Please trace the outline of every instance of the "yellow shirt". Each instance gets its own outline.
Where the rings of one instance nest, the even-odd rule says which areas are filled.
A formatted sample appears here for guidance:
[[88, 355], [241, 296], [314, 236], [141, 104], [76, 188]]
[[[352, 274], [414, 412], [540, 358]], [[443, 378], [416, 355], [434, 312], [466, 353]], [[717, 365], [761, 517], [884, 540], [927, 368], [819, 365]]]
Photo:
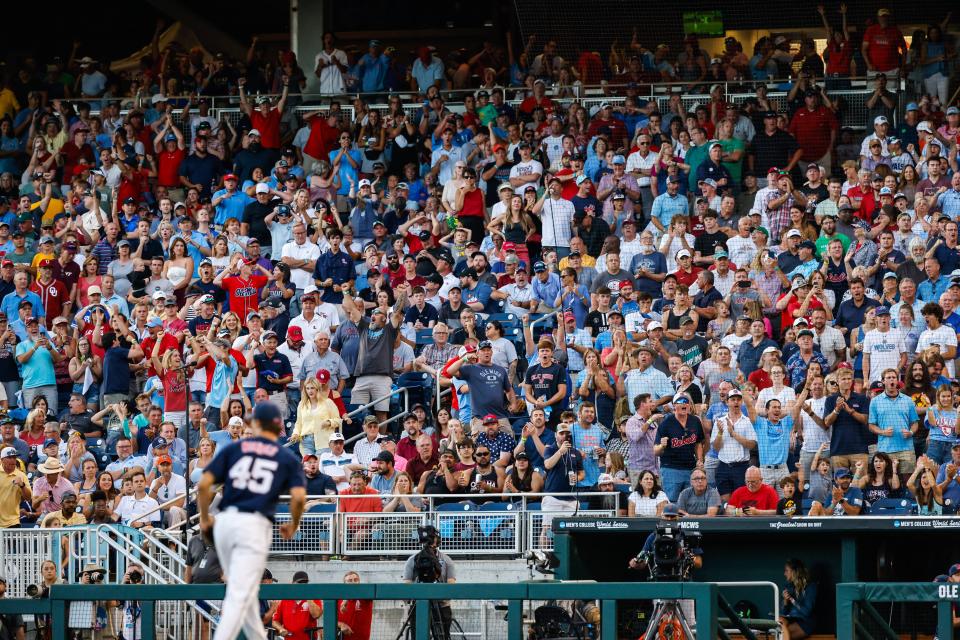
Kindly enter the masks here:
[[[53, 224], [54, 217], [62, 213], [65, 213], [64, 201], [55, 197], [51, 197], [46, 209], [42, 215], [42, 225]], [[38, 209], [41, 206], [39, 201], [31, 205], [31, 211]]]
[[[329, 439], [332, 434], [340, 429], [342, 422], [336, 404], [328, 397], [316, 407], [307, 405], [306, 400], [302, 400], [298, 408], [298, 412], [294, 433], [302, 437], [312, 435], [314, 439], [314, 444], [317, 451], [328, 447]], [[325, 420], [329, 420], [329, 426], [322, 426]]]
[[55, 517], [61, 518], [63, 527], [72, 526], [83, 525], [87, 523], [85, 516], [81, 512], [76, 512], [68, 519], [63, 519], [62, 509], [57, 511], [48, 513], [40, 522], [40, 526], [43, 527], [43, 524], [48, 518]]
[[31, 266], [36, 270], [38, 267], [40, 261], [45, 259], [54, 260], [57, 258], [54, 254], [47, 254], [37, 253], [32, 261]]
[[[590, 267], [592, 268], [596, 266], [596, 259], [593, 257], [585, 253], [581, 253], [581, 266], [585, 268]], [[558, 269], [561, 270], [567, 268], [569, 265], [569, 260], [566, 256], [559, 261], [558, 265]]]
[[20, 523], [19, 506], [23, 499], [22, 488], [13, 484], [16, 479], [21, 480], [25, 485], [30, 486], [26, 476], [20, 469], [16, 469], [11, 473], [7, 473], [0, 470], [0, 527], [6, 528]]
[[0, 90], [0, 119], [4, 118], [8, 116], [12, 118], [20, 111], [20, 106], [13, 91], [8, 88]]

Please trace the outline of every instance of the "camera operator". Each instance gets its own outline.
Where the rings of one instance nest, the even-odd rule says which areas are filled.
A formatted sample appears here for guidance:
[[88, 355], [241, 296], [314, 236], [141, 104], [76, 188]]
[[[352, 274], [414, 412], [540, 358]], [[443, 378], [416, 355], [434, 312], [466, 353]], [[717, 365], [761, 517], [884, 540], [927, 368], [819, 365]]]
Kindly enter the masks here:
[[[648, 558], [653, 558], [654, 547], [657, 537], [657, 530], [650, 533], [644, 544], [640, 553], [629, 561], [629, 568], [638, 570], [648, 568]], [[680, 513], [679, 509], [676, 505], [671, 503], [666, 505], [663, 510], [661, 520], [672, 522], [680, 520]], [[702, 549], [697, 547], [689, 550], [693, 556], [692, 568], [697, 569], [702, 568]], [[681, 529], [680, 537], [683, 541], [683, 534]]]
[[[419, 539], [423, 546], [422, 550], [408, 559], [405, 564], [402, 578], [405, 583], [443, 583], [452, 584], [456, 582], [456, 568], [451, 558], [439, 550], [440, 538], [439, 530], [430, 525], [418, 528]], [[431, 602], [431, 609], [437, 608], [443, 629], [443, 639], [448, 638], [452, 619], [452, 611], [449, 600]], [[411, 627], [415, 619], [415, 615], [411, 620]]]
[[[138, 600], [119, 601], [109, 602], [110, 608], [122, 608], [122, 636], [124, 640], [138, 640], [142, 637], [141, 628], [141, 608]], [[130, 564], [121, 581], [125, 585], [138, 585], [144, 583], [144, 575], [142, 567], [136, 564]]]
[[[669, 580], [689, 580], [689, 571], [702, 568], [702, 549], [698, 546], [688, 547], [683, 531], [678, 524], [671, 525], [678, 531], [675, 535], [679, 538], [679, 554], [685, 554], [689, 560], [680, 560], [679, 573], [674, 572], [666, 574], [672, 567], [658, 567], [659, 563], [670, 559], [658, 558], [657, 543], [660, 533], [659, 529], [671, 523], [677, 523], [680, 519], [680, 512], [678, 506], [672, 503], [666, 505], [662, 513], [661, 524], [647, 538], [640, 553], [629, 561], [629, 568], [634, 569], [650, 569], [652, 581]], [[692, 630], [695, 626], [695, 609], [693, 600], [683, 599], [678, 602], [683, 615]]]
[[[112, 618], [107, 615], [106, 604], [98, 601], [83, 601], [69, 603], [68, 625], [71, 633], [70, 638], [97, 638], [101, 637], [100, 631], [112, 624]], [[79, 584], [103, 584], [106, 575], [105, 568], [95, 564], [85, 564], [80, 574]]]
[[[0, 614], [0, 640], [24, 640], [25, 636], [25, 626], [22, 615], [14, 613], [8, 614]], [[0, 599], [4, 598], [7, 590], [7, 583], [5, 577], [0, 576]]]
[[[51, 560], [44, 560], [41, 566], [40, 582], [33, 584], [27, 586], [26, 593], [28, 597], [37, 599], [48, 598], [50, 589], [54, 585], [58, 583], [60, 579], [57, 565]], [[37, 630], [37, 640], [51, 640], [52, 636], [51, 617], [49, 614], [39, 614], [35, 616], [35, 623]]]

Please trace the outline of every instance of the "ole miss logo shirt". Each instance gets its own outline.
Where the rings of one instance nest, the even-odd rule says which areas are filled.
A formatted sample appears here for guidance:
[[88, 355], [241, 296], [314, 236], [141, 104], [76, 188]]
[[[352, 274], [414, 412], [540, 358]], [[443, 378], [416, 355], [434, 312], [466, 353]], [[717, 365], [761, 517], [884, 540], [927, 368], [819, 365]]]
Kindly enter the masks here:
[[252, 275], [250, 279], [246, 280], [238, 276], [225, 277], [222, 281], [223, 287], [227, 294], [230, 310], [238, 314], [241, 323], [245, 325], [247, 313], [258, 309], [260, 289], [267, 284], [268, 278], [262, 274]]

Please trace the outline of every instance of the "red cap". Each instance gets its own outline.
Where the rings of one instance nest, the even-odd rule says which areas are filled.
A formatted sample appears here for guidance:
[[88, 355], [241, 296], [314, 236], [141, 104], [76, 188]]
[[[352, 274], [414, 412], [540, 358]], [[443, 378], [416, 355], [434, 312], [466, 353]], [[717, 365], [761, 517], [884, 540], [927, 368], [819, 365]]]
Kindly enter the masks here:
[[236, 175], [232, 173], [227, 173], [223, 178], [224, 181], [229, 180], [239, 181]]
[[256, 258], [244, 258], [243, 260], [244, 264], [251, 265], [258, 263]]
[[303, 341], [304, 337], [302, 331], [300, 327], [295, 325], [290, 325], [287, 330], [287, 338], [296, 341]]
[[563, 318], [565, 321], [568, 320], [576, 320], [576, 317], [574, 313], [568, 311], [563, 314]]
[[508, 241], [503, 243], [502, 247], [504, 251], [516, 251], [516, 247], [515, 243], [511, 242]]
[[492, 147], [492, 151], [495, 152], [503, 150], [505, 150], [504, 146], [500, 144], [496, 144]]
[[54, 262], [50, 259], [43, 259], [38, 262], [38, 267], [41, 268], [45, 268], [52, 267], [53, 263]]
[[328, 383], [330, 380], [330, 372], [325, 369], [321, 369], [317, 371], [316, 376], [317, 380], [322, 383]]
[[315, 454], [307, 454], [302, 457], [302, 461], [305, 462], [309, 459], [311, 458], [316, 459], [319, 457]]
[[482, 424], [494, 423], [498, 422], [498, 421], [497, 417], [493, 414], [486, 414], [483, 418], [482, 422], [484, 423]]
[[633, 282], [631, 280], [628, 279], [621, 281], [619, 285], [621, 290], [625, 287], [628, 287], [632, 289], [634, 288]]
[[14, 263], [10, 260], [3, 260], [1, 264], [0, 262], [0, 267], [13, 267]]
[[852, 370], [853, 368], [852, 364], [851, 363], [846, 361], [841, 361], [843, 362], [838, 363], [837, 368], [840, 369], [848, 369]]

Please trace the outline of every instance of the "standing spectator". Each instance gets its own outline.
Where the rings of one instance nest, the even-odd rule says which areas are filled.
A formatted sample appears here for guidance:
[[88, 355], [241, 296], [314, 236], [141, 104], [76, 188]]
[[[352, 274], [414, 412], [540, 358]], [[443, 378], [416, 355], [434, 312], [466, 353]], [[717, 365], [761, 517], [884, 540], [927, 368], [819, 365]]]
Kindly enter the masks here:
[[315, 56], [315, 75], [320, 79], [319, 94], [327, 96], [334, 96], [343, 94], [345, 90], [343, 74], [348, 71], [348, 58], [344, 51], [336, 47], [336, 38], [332, 32], [327, 31], [322, 35], [323, 49]]
[[885, 392], [874, 397], [870, 403], [869, 412], [869, 430], [877, 436], [877, 451], [885, 453], [894, 461], [898, 463], [899, 469], [904, 474], [912, 473], [916, 464], [916, 460], [913, 443], [913, 437], [919, 426], [919, 419], [914, 402], [907, 396], [900, 392], [898, 369], [886, 368], [880, 378]]
[[870, 25], [864, 32], [861, 48], [861, 52], [866, 63], [868, 74], [883, 74], [887, 76], [899, 76], [903, 70], [907, 47], [905, 40], [899, 28], [890, 24], [891, 11], [885, 7], [877, 10], [877, 23]]
[[[313, 634], [310, 630], [316, 628], [322, 613], [322, 601], [314, 599], [305, 600], [281, 600], [273, 615], [272, 626], [279, 636], [291, 640], [309, 640]], [[305, 571], [299, 570], [294, 573], [291, 582], [295, 584], [309, 584], [309, 574]]]
[[181, 161], [179, 169], [180, 183], [185, 190], [196, 189], [200, 196], [211, 197], [213, 187], [218, 181], [220, 176], [223, 171], [221, 159], [208, 152], [208, 142], [206, 137], [198, 136], [194, 141], [194, 151]]
[[493, 346], [490, 341], [485, 340], [479, 343], [476, 351], [468, 351], [446, 366], [443, 375], [461, 380], [468, 385], [471, 411], [474, 416], [495, 415], [502, 426], [509, 426], [509, 416], [508, 409], [516, 403], [516, 395], [510, 382], [507, 370], [493, 363]]
[[392, 313], [389, 319], [383, 309], [375, 308], [368, 319], [363, 313], [361, 299], [355, 300], [349, 296], [344, 297], [343, 308], [349, 320], [358, 327], [360, 346], [357, 363], [354, 373], [356, 379], [352, 393], [352, 403], [360, 405], [377, 400], [374, 409], [381, 424], [386, 420], [390, 402], [390, 394], [393, 381], [391, 376], [394, 350], [401, 323], [403, 319], [403, 308], [406, 302], [406, 293], [401, 289]]
[[841, 368], [836, 373], [838, 387], [837, 391], [827, 397], [824, 406], [824, 424], [828, 427], [832, 428], [830, 446], [831, 461], [834, 467], [853, 468], [858, 461], [866, 465], [868, 452], [868, 434], [867, 429], [869, 402], [865, 396], [853, 391], [853, 372], [851, 368]]
[[[799, 147], [796, 139], [789, 133], [778, 128], [777, 123], [777, 114], [773, 111], [767, 111], [763, 113], [763, 130], [755, 136], [752, 145], [752, 152], [748, 159], [749, 169], [759, 176], [768, 174], [770, 169], [777, 167], [788, 173], [792, 171], [803, 154], [803, 150]], [[779, 240], [779, 235], [774, 235], [774, 241]], [[762, 186], [773, 186], [766, 183]]]
[[[750, 418], [741, 411], [744, 400], [742, 392], [736, 388], [732, 388], [727, 394], [727, 414], [713, 420], [713, 435], [712, 448], [717, 454], [719, 462], [716, 472], [716, 487], [722, 500], [726, 501], [734, 491], [745, 484], [745, 475], [750, 463], [751, 453], [757, 446], [757, 436]], [[748, 412], [752, 407], [752, 402], [748, 401]]]
[[39, 322], [36, 317], [30, 316], [26, 318], [27, 339], [16, 346], [16, 358], [21, 368], [23, 401], [26, 406], [31, 406], [36, 397], [45, 396], [49, 409], [56, 413], [58, 406], [58, 398], [54, 366], [66, 357], [54, 347], [47, 336], [40, 333]]
[[835, 146], [839, 128], [839, 124], [832, 110], [821, 103], [821, 94], [817, 89], [809, 88], [804, 94], [804, 106], [795, 113], [790, 123], [788, 130], [802, 150], [800, 161], [801, 168], [805, 171], [808, 164], [820, 165], [828, 168], [832, 166], [832, 159], [831, 152]]
[[679, 393], [672, 398], [673, 413], [666, 416], [658, 427], [654, 452], [660, 459], [663, 488], [671, 502], [675, 502], [682, 490], [688, 486], [691, 471], [696, 467], [703, 465], [705, 435], [699, 418], [691, 414], [692, 400], [687, 393]]
[[360, 79], [362, 93], [375, 93], [385, 91], [387, 74], [392, 60], [382, 51], [382, 46], [379, 40], [371, 39], [368, 46], [368, 53], [361, 57], [356, 66], [356, 72]]
[[18, 465], [18, 451], [13, 447], [4, 447], [0, 453], [0, 528], [20, 527], [20, 504], [24, 501], [32, 501], [33, 495], [28, 479]]

